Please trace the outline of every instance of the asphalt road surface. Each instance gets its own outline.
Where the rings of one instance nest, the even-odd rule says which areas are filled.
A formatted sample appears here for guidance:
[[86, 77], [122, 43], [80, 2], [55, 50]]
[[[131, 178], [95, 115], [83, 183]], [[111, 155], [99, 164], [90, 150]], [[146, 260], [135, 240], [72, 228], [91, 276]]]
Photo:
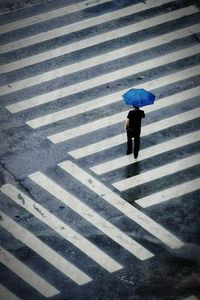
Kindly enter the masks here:
[[[0, 36], [0, 219], [0, 300], [40, 300], [48, 298], [54, 300], [200, 300], [200, 205], [199, 201], [200, 173], [200, 86], [200, 24], [200, 1], [184, 0], [148, 0], [144, 1], [124, 0], [96, 0], [76, 1], [53, 0], [44, 1], [1, 1]], [[146, 116], [142, 123], [141, 149], [137, 159], [131, 154], [126, 156], [126, 134], [123, 127], [129, 108], [122, 100], [122, 94], [132, 87], [148, 89], [156, 95], [155, 104], [144, 107]]]

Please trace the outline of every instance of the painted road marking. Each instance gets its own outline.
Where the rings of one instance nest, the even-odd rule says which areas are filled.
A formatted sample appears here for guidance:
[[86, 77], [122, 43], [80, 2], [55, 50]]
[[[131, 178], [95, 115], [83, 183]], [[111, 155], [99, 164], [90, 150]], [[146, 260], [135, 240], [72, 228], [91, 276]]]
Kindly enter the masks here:
[[22, 101], [6, 106], [6, 107], [10, 112], [14, 113], [40, 105], [46, 103], [48, 103], [57, 99], [71, 95], [88, 90], [88, 89], [95, 88], [104, 84], [117, 80], [131, 76], [140, 72], [148, 70], [174, 62], [178, 60], [186, 58], [199, 53], [200, 51], [200, 45], [196, 45], [191, 47], [158, 57], [138, 64], [123, 68], [119, 70], [107, 73], [88, 80], [85, 80], [63, 88], [56, 90], [34, 97], [30, 98], [27, 100]]
[[143, 172], [141, 174], [118, 181], [112, 184], [114, 187], [120, 191], [123, 191], [128, 189], [133, 188], [139, 185], [144, 184], [163, 177], [167, 176], [194, 166], [199, 164], [200, 160], [200, 154], [196, 154], [176, 161], [171, 163], [166, 164], [162, 166], [149, 171]]
[[87, 275], [71, 263], [65, 259], [65, 258], [58, 254], [52, 249], [44, 243], [33, 234], [26, 229], [21, 226], [16, 222], [2, 212], [0, 212], [1, 219], [0, 220], [0, 225], [13, 235], [17, 239], [21, 241], [56, 268], [65, 275], [70, 278], [79, 285], [85, 284], [93, 280]]
[[[19, 205], [27, 210], [37, 218], [46, 224], [60, 235], [66, 240], [68, 241], [105, 269], [110, 272], [114, 272], [118, 270], [123, 268], [122, 266], [105, 253], [98, 248], [85, 238], [79, 234], [55, 216], [47, 211], [47, 210], [38, 203], [34, 201], [23, 193], [10, 184], [6, 184], [1, 187], [1, 191], [13, 200]], [[23, 202], [22, 197], [24, 200]]]
[[32, 180], [37, 184], [43, 188], [49, 193], [61, 201], [97, 228], [121, 246], [141, 260], [147, 259], [153, 256], [153, 254], [121, 231], [116, 227], [109, 222], [98, 214], [92, 209], [80, 201], [49, 178], [40, 172], [35, 173], [28, 176]]
[[15, 295], [10, 291], [6, 288], [0, 283], [0, 295], [2, 300], [21, 300], [20, 298]]
[[51, 297], [56, 295], [60, 293], [58, 290], [41, 277], [33, 271], [27, 266], [25, 265], [6, 250], [0, 246], [0, 262], [3, 264], [26, 282], [44, 296], [47, 297]]
[[[147, 9], [146, 3], [139, 3], [136, 5], [134, 5], [123, 8], [116, 11], [112, 11], [112, 12], [86, 19], [82, 21], [70, 24], [54, 29], [34, 35], [12, 42], [2, 45], [0, 49], [0, 54], [6, 53], [12, 51], [39, 43], [47, 41], [65, 35], [94, 26], [120, 18], [136, 13], [141, 12]], [[147, 0], [149, 9], [171, 2], [171, 0]]]
[[51, 50], [25, 58], [1, 66], [0, 74], [12, 71], [35, 64], [41, 62], [58, 57], [64, 54], [66, 54], [86, 48], [108, 41], [118, 38], [123, 37], [129, 34], [135, 33], [141, 30], [147, 29], [154, 26], [164, 24], [165, 22], [169, 22], [185, 16], [188, 16], [198, 12], [198, 8], [194, 6], [188, 6], [188, 7], [181, 9], [168, 13], [154, 17], [149, 20], [142, 21], [137, 23], [133, 24], [114, 30], [104, 33], [100, 35], [89, 38], [76, 42]]
[[0, 87], [0, 96], [13, 92], [26, 88], [40, 84], [64, 76], [86, 69], [89, 67], [97, 66], [97, 65], [112, 61], [113, 59], [117, 59], [140, 52], [151, 48], [168, 43], [178, 38], [179, 39], [190, 35], [196, 33], [200, 32], [200, 25], [199, 24], [191, 26], [181, 29], [180, 29], [167, 34], [160, 35], [159, 37], [153, 38], [149, 40], [137, 43], [133, 45], [126, 47], [122, 47], [119, 49], [109, 52], [94, 57], [77, 62], [73, 64], [69, 65], [47, 72], [41, 73], [43, 74], [38, 75], [15, 82], [9, 85], [5, 85]]
[[127, 202], [117, 194], [104, 185], [99, 181], [86, 172], [75, 164], [70, 161], [64, 161], [58, 165], [65, 171], [78, 180], [114, 207], [120, 211], [125, 215], [145, 229], [147, 231], [165, 244], [172, 249], [183, 246], [183, 242], [161, 226], [146, 215], [137, 209]]
[[[78, 126], [60, 132], [47, 137], [49, 140], [54, 143], [59, 143], [79, 136], [83, 136], [84, 135], [103, 128], [109, 126], [122, 122], [126, 117], [126, 112], [122, 111], [122, 112], [106, 117]], [[198, 87], [197, 87], [190, 90], [190, 93], [184, 91], [179, 94], [174, 95], [164, 98], [159, 101], [157, 99], [156, 104], [157, 105], [147, 107], [145, 111], [146, 113], [150, 112], [176, 104], [180, 103], [184, 101], [193, 97], [198, 96], [200, 95], [200, 88]], [[146, 125], [148, 126], [143, 127], [144, 134], [146, 134], [146, 127], [151, 125]], [[194, 94], [191, 93], [194, 92]]]
[[[119, 92], [110, 94], [109, 95], [81, 103], [72, 107], [40, 117], [26, 122], [30, 127], [35, 128], [47, 125], [63, 119], [71, 117], [91, 110], [120, 101], [121, 101], [121, 95], [127, 91], [127, 88]], [[153, 80], [148, 82], [137, 86], [137, 88], [142, 88], [140, 87], [146, 88], [151, 90], [154, 89], [159, 88], [168, 84], [174, 83], [178, 81], [186, 79], [196, 75], [200, 75], [200, 67], [198, 66], [192, 68], [181, 71], [162, 77], [158, 80], [159, 79]]]
[[75, 12], [89, 8], [97, 5], [105, 3], [110, 2], [110, 0], [101, 0], [88, 2], [88, 0], [78, 3], [74, 4], [61, 7], [61, 8], [53, 10], [40, 14], [34, 15], [36, 16], [29, 17], [12, 22], [9, 23], [1, 26], [0, 34], [3, 34], [8, 32], [11, 31], [19, 29], [46, 21], [48, 21], [62, 16], [66, 16]]
[[163, 191], [156, 193], [150, 195], [139, 199], [135, 201], [138, 204], [144, 208], [146, 208], [150, 206], [162, 203], [167, 201], [173, 198], [181, 196], [186, 194], [200, 189], [200, 178], [198, 178], [193, 180], [192, 180], [175, 186], [171, 188], [163, 190]]
[[[200, 140], [200, 130], [178, 137], [176, 137], [165, 142], [157, 144], [147, 148], [140, 151], [140, 155], [139, 160], [141, 161], [149, 158], [178, 148], [196, 142]], [[107, 161], [107, 162], [96, 165], [90, 168], [93, 172], [99, 175], [101, 175], [112, 171], [134, 163], [135, 161], [132, 154], [124, 156], [118, 158]]]
[[[144, 136], [150, 134], [181, 124], [199, 117], [200, 115], [200, 108], [196, 108], [180, 114], [149, 124], [142, 128], [142, 136]], [[81, 147], [72, 151], [68, 152], [70, 155], [77, 159], [80, 158], [102, 151], [106, 150], [112, 147], [122, 144], [126, 142], [126, 136], [125, 134], [121, 134], [113, 137], [102, 140], [99, 142], [87, 145], [88, 146]]]

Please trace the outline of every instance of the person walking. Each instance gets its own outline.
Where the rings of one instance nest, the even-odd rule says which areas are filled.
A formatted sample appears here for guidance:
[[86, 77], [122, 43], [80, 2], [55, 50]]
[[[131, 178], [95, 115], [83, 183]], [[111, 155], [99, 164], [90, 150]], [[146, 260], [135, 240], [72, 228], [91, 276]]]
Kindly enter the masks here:
[[140, 140], [141, 126], [142, 118], [146, 117], [144, 111], [139, 109], [139, 107], [135, 106], [133, 106], [133, 109], [129, 111], [129, 112], [125, 121], [124, 128], [126, 130], [127, 134], [127, 155], [131, 154], [132, 152], [132, 138], [134, 138], [134, 149], [133, 154], [134, 152], [134, 158], [136, 159], [138, 156], [139, 151], [140, 147]]

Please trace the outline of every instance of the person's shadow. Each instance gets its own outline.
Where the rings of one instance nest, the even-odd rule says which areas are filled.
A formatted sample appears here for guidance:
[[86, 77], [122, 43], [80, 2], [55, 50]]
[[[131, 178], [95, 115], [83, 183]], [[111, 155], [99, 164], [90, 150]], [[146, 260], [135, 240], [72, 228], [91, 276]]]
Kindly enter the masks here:
[[136, 175], [140, 174], [140, 162], [138, 161], [133, 161], [133, 163], [125, 167], [125, 173], [124, 175], [126, 175], [123, 177], [127, 178], [132, 177]]
[[[136, 186], [138, 187], [133, 188], [123, 191], [123, 196], [126, 200], [128, 202], [133, 205], [135, 201], [141, 197], [142, 197], [143, 188], [140, 186]], [[134, 162], [130, 165], [126, 166], [126, 167], [124, 170], [124, 178], [131, 178], [131, 179], [134, 183], [134, 177], [140, 174], [140, 163], [139, 161], [132, 161]], [[134, 160], [134, 158], [132, 159]]]

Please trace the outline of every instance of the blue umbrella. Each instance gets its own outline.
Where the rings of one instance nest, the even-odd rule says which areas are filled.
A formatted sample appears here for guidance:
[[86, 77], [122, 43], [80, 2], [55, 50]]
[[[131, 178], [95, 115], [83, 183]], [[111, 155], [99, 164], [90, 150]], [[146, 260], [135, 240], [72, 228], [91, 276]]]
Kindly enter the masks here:
[[153, 104], [155, 99], [155, 94], [154, 96], [151, 92], [144, 90], [146, 89], [130, 89], [130, 90], [126, 92], [126, 93], [122, 95], [126, 104], [135, 106], [140, 107], [148, 105]]

